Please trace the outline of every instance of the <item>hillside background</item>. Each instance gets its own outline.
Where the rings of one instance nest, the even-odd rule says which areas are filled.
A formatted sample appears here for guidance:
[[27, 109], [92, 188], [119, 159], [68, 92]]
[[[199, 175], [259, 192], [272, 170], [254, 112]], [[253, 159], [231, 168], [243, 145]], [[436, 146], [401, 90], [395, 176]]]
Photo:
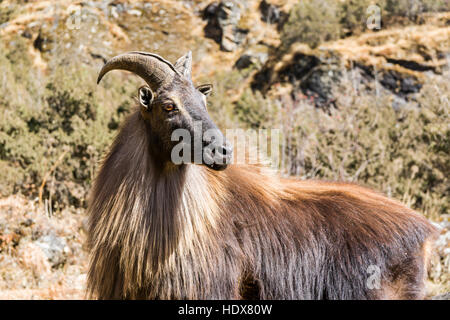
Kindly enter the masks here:
[[[95, 79], [105, 61], [116, 54], [131, 50], [155, 52], [173, 62], [187, 51], [192, 49], [194, 82], [211, 83], [215, 86], [208, 107], [213, 118], [221, 128], [276, 128], [281, 130], [283, 140], [280, 173], [303, 179], [317, 179], [351, 181], [377, 189], [417, 210], [442, 228], [428, 281], [431, 297], [450, 291], [450, 155], [450, 101], [450, 4], [448, 0], [322, 0], [174, 1], [0, 1], [0, 299], [83, 299], [87, 264], [84, 223], [87, 196], [101, 158], [117, 132], [120, 122], [135, 103], [135, 97], [142, 80], [126, 72], [111, 73], [98, 87]], [[367, 19], [380, 12], [380, 29], [368, 29]]]

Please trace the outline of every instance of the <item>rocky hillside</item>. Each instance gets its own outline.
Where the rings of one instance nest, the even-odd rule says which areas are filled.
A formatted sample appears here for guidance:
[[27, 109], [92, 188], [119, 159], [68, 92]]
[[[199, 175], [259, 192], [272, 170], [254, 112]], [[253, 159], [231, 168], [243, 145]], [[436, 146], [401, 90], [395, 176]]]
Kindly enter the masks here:
[[[209, 102], [210, 113], [222, 128], [280, 128], [283, 140], [280, 173], [301, 178], [352, 181], [375, 188], [404, 202], [443, 228], [430, 275], [430, 295], [450, 291], [450, 227], [449, 216], [450, 182], [449, 132], [450, 54], [450, 6], [448, 0], [350, 0], [283, 0], [213, 1], [209, 0], [115, 1], [0, 1], [0, 180], [0, 298], [82, 298], [87, 255], [84, 247], [83, 216], [88, 193], [100, 159], [116, 133], [121, 121], [132, 107], [141, 80], [125, 72], [112, 73], [97, 87], [95, 81], [98, 71], [107, 59], [123, 51], [136, 50], [155, 52], [173, 61], [190, 49], [193, 53], [193, 73], [195, 82], [213, 82], [214, 92]], [[380, 13], [379, 29], [368, 29], [369, 7], [375, 3]]]

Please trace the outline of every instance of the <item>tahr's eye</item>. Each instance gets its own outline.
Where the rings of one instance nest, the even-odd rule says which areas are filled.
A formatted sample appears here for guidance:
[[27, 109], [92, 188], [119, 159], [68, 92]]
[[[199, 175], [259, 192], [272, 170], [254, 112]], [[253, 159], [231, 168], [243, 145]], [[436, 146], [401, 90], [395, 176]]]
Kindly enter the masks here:
[[176, 109], [175, 105], [170, 103], [171, 104], [168, 104], [164, 105], [164, 109], [167, 111], [172, 111]]

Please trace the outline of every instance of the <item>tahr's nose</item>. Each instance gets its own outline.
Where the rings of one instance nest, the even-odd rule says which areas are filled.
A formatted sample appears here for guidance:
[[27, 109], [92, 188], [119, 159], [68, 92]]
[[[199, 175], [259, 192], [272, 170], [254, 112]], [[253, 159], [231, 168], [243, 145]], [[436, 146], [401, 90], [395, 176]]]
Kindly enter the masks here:
[[232, 151], [233, 151], [232, 147], [228, 145], [224, 145], [217, 148], [218, 153], [225, 157], [230, 157], [232, 155]]
[[231, 163], [233, 150], [229, 144], [226, 143], [221, 145], [217, 145], [211, 148], [211, 147], [205, 149], [203, 155], [204, 164], [205, 164], [212, 169], [217, 170], [223, 170]]

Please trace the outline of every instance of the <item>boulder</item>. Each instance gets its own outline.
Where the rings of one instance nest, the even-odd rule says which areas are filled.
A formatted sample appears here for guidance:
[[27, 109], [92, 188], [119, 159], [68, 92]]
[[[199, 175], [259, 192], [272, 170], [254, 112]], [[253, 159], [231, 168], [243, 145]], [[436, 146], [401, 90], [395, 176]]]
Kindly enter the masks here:
[[334, 99], [332, 95], [332, 89], [334, 85], [339, 83], [342, 72], [338, 57], [324, 58], [320, 58], [314, 55], [306, 54], [299, 52], [291, 56], [293, 57], [275, 72], [273, 66], [268, 66], [264, 67], [256, 74], [252, 83], [252, 88], [257, 90], [266, 91], [276, 82], [285, 83], [291, 83], [293, 87], [292, 95], [296, 96], [300, 94], [305, 96], [315, 103], [316, 107], [327, 107], [331, 104], [334, 104]]
[[383, 86], [391, 91], [397, 95], [404, 96], [408, 94], [415, 93], [419, 92], [422, 86], [422, 85], [415, 77], [403, 74], [399, 72], [393, 70], [389, 70], [383, 73], [380, 82]]
[[234, 66], [238, 69], [240, 70], [248, 68], [252, 66], [260, 67], [265, 64], [268, 59], [268, 50], [266, 46], [258, 46], [254, 48], [252, 48], [244, 52], [236, 62]]
[[327, 107], [334, 104], [335, 99], [334, 99], [332, 90], [334, 85], [340, 83], [341, 74], [341, 70], [335, 65], [328, 65], [324, 64], [315, 68], [301, 81], [300, 86], [301, 91], [308, 97], [311, 97], [317, 107]]
[[267, 23], [274, 24], [280, 23], [283, 13], [278, 6], [272, 4], [265, 0], [264, 0], [260, 3], [259, 7], [261, 14], [261, 20]]
[[[33, 42], [33, 47], [41, 52], [47, 52], [51, 51], [54, 47], [55, 43], [55, 39], [54, 41], [53, 36], [49, 31], [50, 30], [45, 30], [41, 29], [36, 37]], [[26, 33], [24, 34], [28, 37], [32, 37], [28, 30], [28, 34]]]
[[66, 262], [66, 254], [69, 249], [67, 246], [66, 240], [62, 237], [55, 236], [54, 234], [50, 233], [50, 234], [43, 236], [36, 240], [35, 244], [44, 252], [52, 266], [52, 267], [56, 267]]
[[[374, 90], [377, 84], [379, 92], [393, 95], [393, 106], [396, 110], [407, 106], [416, 106], [415, 94], [419, 92], [423, 85], [420, 77], [416, 76], [417, 70], [405, 70], [405, 66], [411, 66], [402, 61], [402, 65], [387, 64], [376, 71], [373, 66], [364, 64], [360, 62], [354, 62], [346, 65], [341, 56], [333, 51], [311, 51], [303, 50], [270, 59], [255, 75], [251, 84], [252, 89], [261, 91], [265, 94], [275, 83], [292, 83], [292, 96], [305, 96], [318, 107], [327, 107], [334, 104], [333, 87], [340, 83], [342, 77], [346, 72], [350, 72], [355, 86], [360, 90]], [[251, 57], [242, 56], [235, 65], [239, 68], [251, 64]], [[416, 64], [414, 69], [420, 69]], [[433, 71], [421, 68], [427, 72]]]
[[203, 18], [207, 20], [208, 22], [204, 30], [205, 36], [212, 39], [221, 45], [221, 49], [224, 51], [234, 51], [242, 44], [248, 34], [249, 30], [241, 28], [238, 25], [241, 15], [241, 8], [237, 2], [233, 1], [222, 1], [220, 2], [213, 2], [206, 7], [203, 12]]
[[447, 292], [447, 293], [435, 296], [430, 299], [434, 300], [450, 300], [450, 292]]

